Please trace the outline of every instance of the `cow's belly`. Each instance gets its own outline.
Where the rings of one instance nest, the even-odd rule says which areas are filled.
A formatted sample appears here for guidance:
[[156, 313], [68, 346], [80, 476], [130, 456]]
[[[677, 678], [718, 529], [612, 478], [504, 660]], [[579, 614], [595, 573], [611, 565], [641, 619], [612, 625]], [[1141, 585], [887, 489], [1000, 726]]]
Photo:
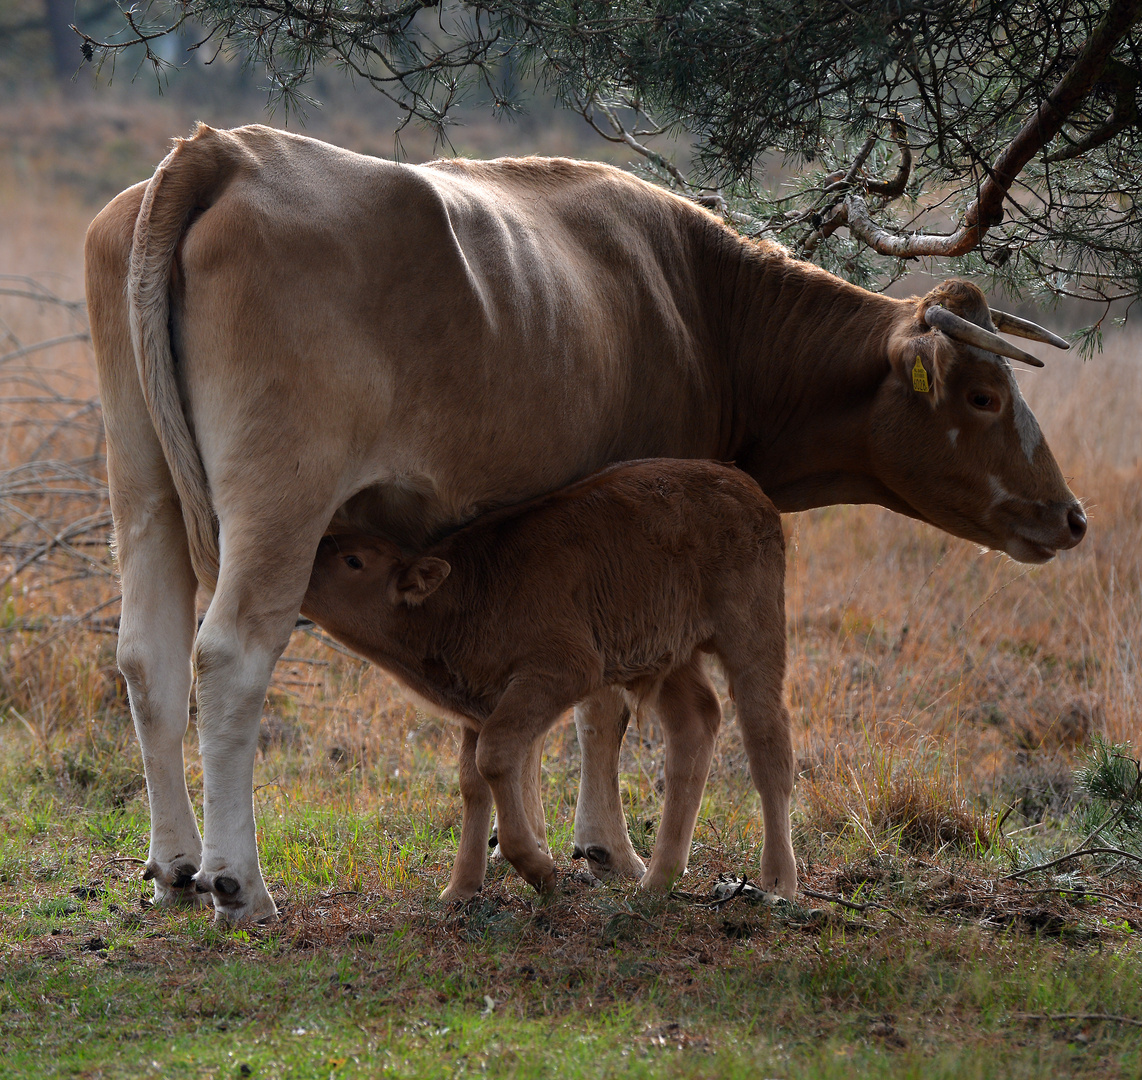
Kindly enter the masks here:
[[530, 461], [514, 458], [504, 462], [494, 478], [487, 469], [468, 472], [450, 471], [447, 476], [429, 473], [369, 484], [341, 505], [330, 524], [328, 532], [362, 532], [383, 535], [409, 550], [418, 550], [487, 510], [520, 502], [556, 490], [614, 461], [654, 456], [711, 456], [659, 450], [633, 451], [616, 455], [583, 449], [577, 454]]

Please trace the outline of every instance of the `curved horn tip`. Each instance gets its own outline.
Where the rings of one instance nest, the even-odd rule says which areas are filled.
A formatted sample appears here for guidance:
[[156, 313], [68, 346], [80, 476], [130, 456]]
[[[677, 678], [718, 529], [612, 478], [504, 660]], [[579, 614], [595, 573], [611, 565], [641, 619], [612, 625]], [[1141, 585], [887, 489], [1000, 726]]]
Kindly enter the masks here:
[[1070, 342], [1037, 324], [997, 309], [989, 309], [993, 322], [999, 331], [1049, 344], [1066, 352], [1071, 346]]

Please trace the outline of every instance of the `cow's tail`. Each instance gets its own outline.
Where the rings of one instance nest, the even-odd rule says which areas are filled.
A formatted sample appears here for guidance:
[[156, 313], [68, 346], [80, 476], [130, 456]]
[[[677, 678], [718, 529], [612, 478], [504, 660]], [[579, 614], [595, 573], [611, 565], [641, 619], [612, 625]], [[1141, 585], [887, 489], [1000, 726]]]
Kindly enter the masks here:
[[170, 325], [170, 291], [175, 253], [194, 213], [208, 207], [244, 163], [249, 161], [249, 153], [231, 133], [216, 131], [200, 123], [193, 137], [179, 140], [149, 181], [136, 219], [127, 284], [130, 331], [142, 392], [180, 499], [192, 562], [199, 581], [213, 589], [219, 572], [218, 522], [203, 462], [185, 413], [176, 377]]

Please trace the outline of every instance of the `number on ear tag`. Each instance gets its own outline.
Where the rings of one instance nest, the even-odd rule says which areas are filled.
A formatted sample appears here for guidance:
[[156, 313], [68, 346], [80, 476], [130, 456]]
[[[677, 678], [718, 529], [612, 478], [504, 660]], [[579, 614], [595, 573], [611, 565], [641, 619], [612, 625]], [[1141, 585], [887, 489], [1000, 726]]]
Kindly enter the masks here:
[[914, 391], [926, 393], [930, 392], [930, 385], [927, 373], [922, 364], [920, 355], [918, 353], [912, 371], [912, 382]]

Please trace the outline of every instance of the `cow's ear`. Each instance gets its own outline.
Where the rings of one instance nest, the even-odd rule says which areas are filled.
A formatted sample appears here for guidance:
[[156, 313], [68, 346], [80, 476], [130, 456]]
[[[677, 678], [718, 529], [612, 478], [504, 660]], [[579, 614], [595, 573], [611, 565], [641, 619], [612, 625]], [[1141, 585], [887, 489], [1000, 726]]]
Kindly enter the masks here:
[[391, 590], [393, 600], [411, 607], [420, 605], [440, 586], [450, 573], [451, 567], [445, 560], [434, 557], [422, 557], [409, 564], [397, 567], [393, 577]]
[[930, 330], [924, 333], [907, 337], [896, 345], [890, 357], [895, 374], [903, 383], [907, 391], [925, 400], [934, 408], [941, 402], [950, 366], [954, 361], [955, 344], [938, 331]]

